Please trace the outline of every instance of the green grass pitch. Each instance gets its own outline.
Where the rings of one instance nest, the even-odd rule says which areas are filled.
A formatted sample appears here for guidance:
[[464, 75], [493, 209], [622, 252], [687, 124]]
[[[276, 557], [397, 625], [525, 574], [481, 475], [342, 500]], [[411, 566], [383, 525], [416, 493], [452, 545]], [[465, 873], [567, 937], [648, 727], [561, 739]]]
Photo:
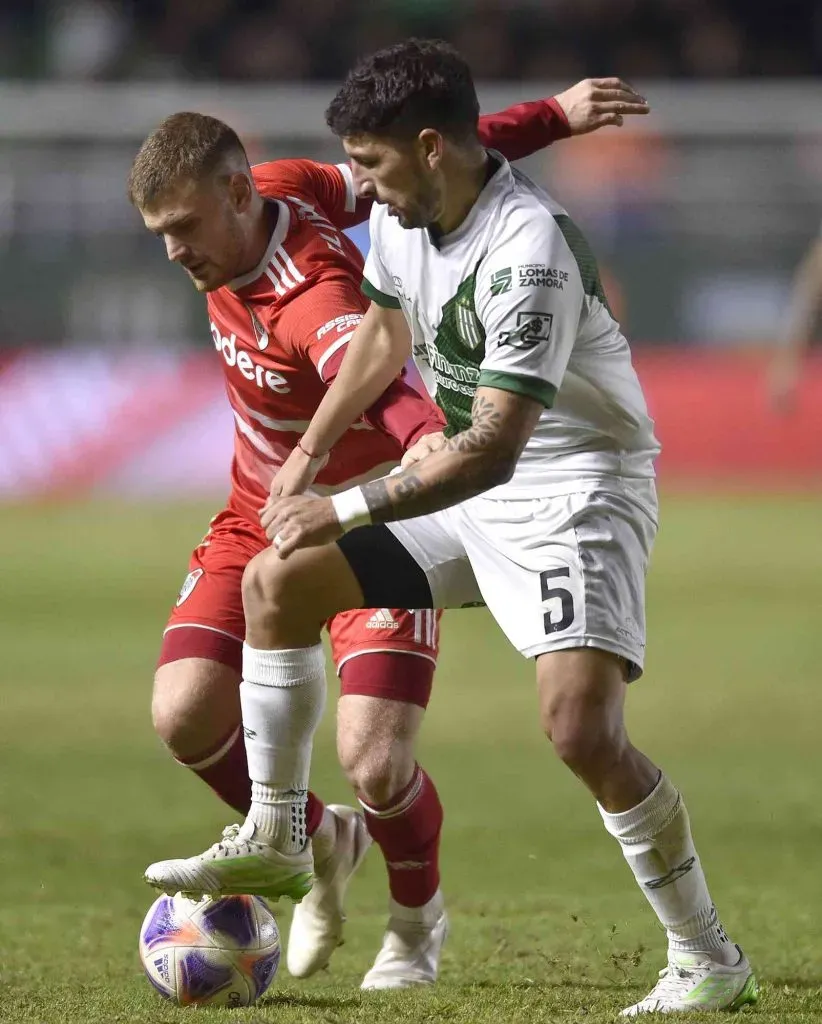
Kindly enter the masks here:
[[[617, 1011], [647, 990], [664, 961], [664, 940], [586, 792], [553, 757], [537, 726], [532, 667], [507, 647], [482, 610], [450, 613], [443, 629], [444, 650], [420, 753], [444, 800], [443, 881], [453, 928], [436, 990], [376, 995], [359, 993], [358, 983], [379, 947], [387, 898], [383, 867], [374, 851], [351, 886], [347, 942], [321, 978], [294, 983], [284, 968], [267, 998], [253, 1009], [185, 1011], [164, 1004], [142, 976], [136, 953], [137, 928], [153, 896], [140, 879], [145, 864], [160, 857], [198, 852], [231, 820], [206, 789], [171, 761], [151, 732], [148, 705], [153, 663], [166, 611], [185, 575], [187, 552], [203, 533], [211, 510], [201, 506], [145, 507], [98, 505], [0, 508], [0, 1022], [170, 1024], [221, 1019], [245, 1024], [454, 1022], [458, 1024], [615, 1021]], [[822, 507], [819, 497], [667, 497], [649, 585], [649, 647], [646, 677], [629, 694], [629, 723], [635, 741], [663, 765], [685, 794], [700, 852], [723, 919], [759, 969], [763, 997], [748, 1019], [783, 1024], [822, 1020]], [[330, 713], [318, 741], [313, 784], [325, 799], [351, 799], [334, 761]]]

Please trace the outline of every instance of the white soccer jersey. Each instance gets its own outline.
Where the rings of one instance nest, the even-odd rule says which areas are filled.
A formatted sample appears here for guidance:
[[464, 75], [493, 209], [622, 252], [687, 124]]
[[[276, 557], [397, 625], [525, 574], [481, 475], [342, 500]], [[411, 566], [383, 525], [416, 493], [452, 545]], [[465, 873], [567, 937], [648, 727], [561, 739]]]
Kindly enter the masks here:
[[490, 158], [499, 164], [466, 219], [454, 232], [434, 240], [427, 229], [403, 229], [384, 206], [374, 206], [370, 219], [371, 250], [366, 263], [363, 290], [375, 303], [403, 309], [412, 333], [414, 358], [429, 391], [447, 416], [450, 434], [470, 426], [473, 395], [479, 384], [533, 397], [546, 407], [510, 481], [489, 493], [495, 497], [568, 492], [587, 479], [623, 477], [653, 478], [653, 460], [659, 449], [627, 343], [608, 308], [593, 255], [579, 230], [553, 198], [495, 153]]

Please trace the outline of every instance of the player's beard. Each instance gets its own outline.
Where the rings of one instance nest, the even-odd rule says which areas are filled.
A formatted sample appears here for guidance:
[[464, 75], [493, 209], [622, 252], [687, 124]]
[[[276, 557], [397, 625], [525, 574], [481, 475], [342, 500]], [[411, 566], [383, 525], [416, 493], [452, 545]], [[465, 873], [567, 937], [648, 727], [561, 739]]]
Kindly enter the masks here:
[[223, 238], [216, 258], [208, 261], [209, 277], [204, 280], [194, 280], [195, 287], [201, 292], [210, 292], [224, 286], [250, 269], [246, 264], [247, 241], [242, 226], [238, 220], [231, 218], [226, 221]]
[[401, 226], [407, 229], [424, 228], [433, 224], [437, 221], [441, 208], [441, 199], [439, 191], [434, 183], [423, 179], [420, 182], [417, 194], [406, 210], [399, 212], [398, 220]]
[[246, 267], [249, 240], [242, 222], [235, 216], [230, 216], [226, 226], [226, 244], [225, 259], [223, 263], [226, 276], [221, 284], [226, 284], [254, 267]]

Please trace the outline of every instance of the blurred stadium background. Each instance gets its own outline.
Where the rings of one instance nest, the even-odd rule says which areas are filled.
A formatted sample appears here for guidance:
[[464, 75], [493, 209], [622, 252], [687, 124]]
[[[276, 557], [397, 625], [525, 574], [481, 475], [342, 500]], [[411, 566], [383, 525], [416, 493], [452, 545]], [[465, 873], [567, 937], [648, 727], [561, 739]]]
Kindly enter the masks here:
[[[255, 157], [341, 158], [321, 116], [336, 83], [357, 55], [413, 32], [451, 38], [471, 60], [485, 110], [553, 93], [588, 75], [619, 74], [640, 89], [655, 109], [647, 120], [556, 145], [525, 164], [571, 211], [601, 258], [607, 290], [633, 346], [662, 442], [663, 529], [650, 582], [649, 682], [631, 696], [637, 740], [663, 759], [685, 791], [724, 906], [762, 968], [774, 1020], [820, 1020], [818, 849], [819, 718], [822, 443], [822, 360], [808, 360], [797, 405], [779, 414], [769, 404], [765, 370], [783, 323], [791, 274], [822, 220], [822, 9], [814, 0], [758, 5], [739, 0], [244, 0], [5, 0], [0, 11], [0, 676], [0, 835], [8, 855], [0, 881], [0, 930], [9, 1021], [155, 1020], [153, 996], [138, 978], [132, 942], [149, 897], [139, 883], [143, 864], [170, 853], [202, 849], [225, 816], [214, 800], [169, 760], [152, 736], [146, 703], [159, 634], [194, 545], [226, 492], [231, 424], [202, 303], [124, 199], [126, 171], [143, 136], [167, 113], [189, 108], [221, 116], [239, 130]], [[479, 612], [454, 614], [424, 748], [449, 808], [444, 861], [459, 923], [446, 959], [447, 977], [491, 985], [490, 1004], [442, 1011], [451, 1020], [555, 1020], [580, 1003], [607, 1014], [649, 981], [661, 964], [641, 956], [652, 926], [577, 784], [548, 760], [533, 721], [529, 666], [515, 660]], [[355, 930], [334, 977], [353, 986], [377, 944], [385, 897], [373, 857], [355, 894]], [[489, 801], [502, 831], [516, 832], [544, 799], [558, 822], [549, 835], [528, 837], [526, 861], [487, 831]], [[356, 1018], [349, 997], [322, 1019], [418, 1021], [413, 1001]], [[325, 739], [316, 766], [324, 794], [347, 798]], [[499, 963], [516, 984], [503, 1008], [492, 991]], [[308, 1021], [312, 1003], [280, 1004], [277, 1021]], [[491, 724], [505, 769], [500, 777], [485, 767]], [[595, 951], [579, 931], [578, 918], [595, 933]], [[515, 675], [523, 687], [497, 687]]]
[[[221, 492], [229, 442], [227, 417], [201, 302], [181, 273], [173, 272], [123, 196], [128, 165], [142, 138], [167, 112], [190, 108], [217, 114], [236, 126], [257, 158], [296, 155], [337, 161], [341, 152], [321, 116], [336, 81], [357, 54], [413, 31], [451, 37], [471, 59], [486, 110], [556, 91], [587, 75], [618, 73], [643, 89], [655, 109], [648, 120], [556, 146], [525, 163], [529, 173], [549, 186], [587, 232], [602, 262], [609, 295], [637, 352], [666, 450], [660, 465], [673, 476], [809, 483], [822, 475], [820, 370], [812, 367], [798, 409], [787, 419], [768, 412], [763, 353], [778, 337], [792, 271], [822, 219], [822, 88], [822, 13], [813, 0], [787, 0], [774, 10], [733, 0], [464, 0], [375, 0], [367, 5], [321, 0], [170, 0], [155, 2], [7, 0], [0, 13], [0, 419], [6, 441], [0, 452], [0, 497], [104, 488], [115, 493], [173, 493], [180, 488], [179, 459], [186, 452], [186, 494]], [[114, 448], [107, 425], [125, 413], [133, 426], [128, 446]]]

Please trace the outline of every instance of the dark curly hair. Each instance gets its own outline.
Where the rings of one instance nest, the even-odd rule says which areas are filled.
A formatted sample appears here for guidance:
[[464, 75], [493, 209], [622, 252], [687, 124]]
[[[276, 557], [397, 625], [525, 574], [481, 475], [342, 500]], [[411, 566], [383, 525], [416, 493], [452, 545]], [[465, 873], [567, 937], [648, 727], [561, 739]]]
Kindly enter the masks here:
[[412, 138], [425, 128], [433, 128], [454, 141], [463, 142], [476, 137], [479, 114], [479, 105], [470, 69], [460, 54], [449, 44], [440, 40], [410, 39], [404, 42], [385, 48], [360, 61], [350, 73], [326, 111], [326, 122], [337, 137], [371, 134], [406, 139]]

